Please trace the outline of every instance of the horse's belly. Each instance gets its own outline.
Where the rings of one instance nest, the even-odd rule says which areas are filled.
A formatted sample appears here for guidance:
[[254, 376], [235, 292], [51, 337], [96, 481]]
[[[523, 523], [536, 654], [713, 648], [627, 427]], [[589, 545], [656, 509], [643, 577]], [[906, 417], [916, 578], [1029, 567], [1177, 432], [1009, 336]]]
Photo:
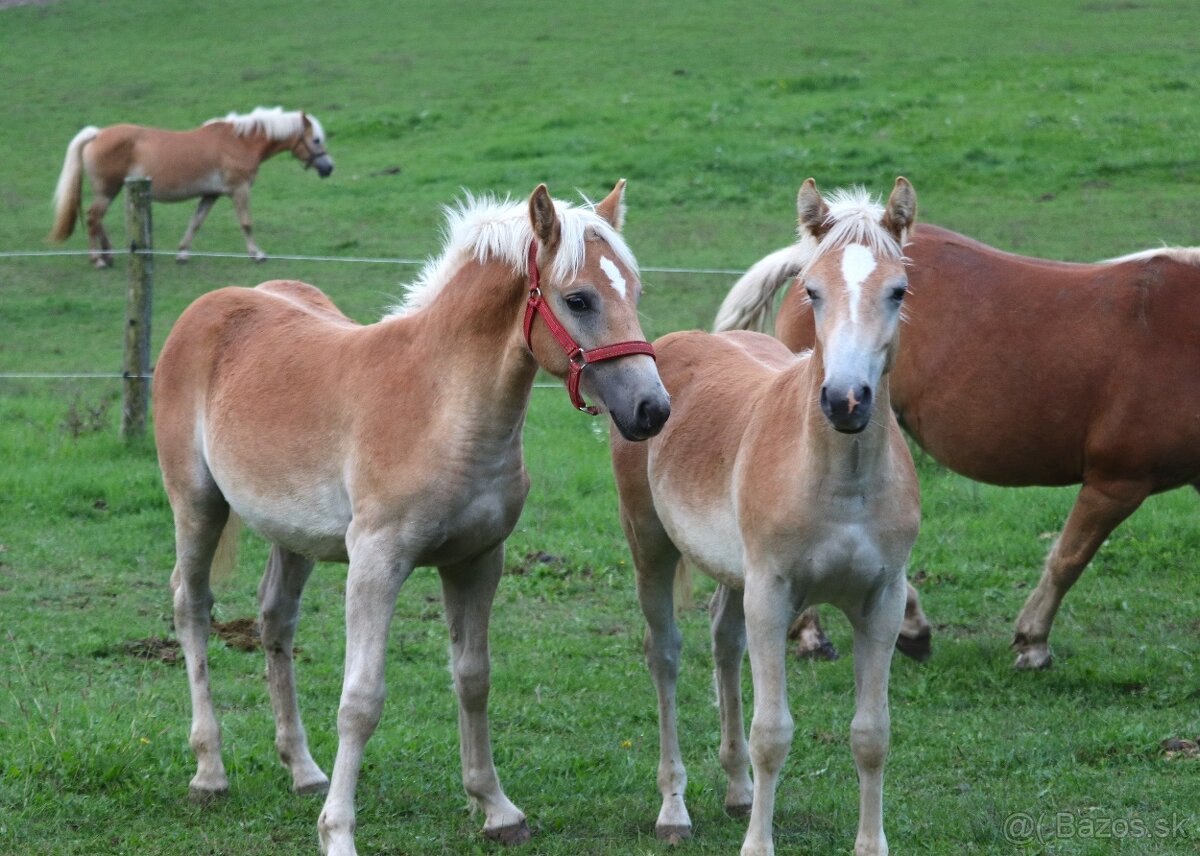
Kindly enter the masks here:
[[213, 170], [182, 178], [170, 183], [164, 182], [152, 185], [152, 196], [154, 200], [162, 202], [175, 202], [193, 199], [199, 196], [219, 195], [228, 194], [228, 185], [220, 170]]
[[340, 485], [324, 485], [318, 482], [304, 485], [293, 483], [287, 491], [257, 494], [246, 482], [235, 479], [226, 481], [218, 478], [218, 483], [232, 509], [252, 529], [273, 543], [299, 554], [326, 561], [347, 561], [346, 532], [352, 516], [349, 498]]
[[655, 504], [661, 521], [671, 540], [685, 557], [700, 570], [721, 584], [736, 589], [744, 587], [744, 554], [742, 538], [733, 509], [722, 504], [714, 507], [700, 507], [663, 496], [660, 490], [655, 492]]

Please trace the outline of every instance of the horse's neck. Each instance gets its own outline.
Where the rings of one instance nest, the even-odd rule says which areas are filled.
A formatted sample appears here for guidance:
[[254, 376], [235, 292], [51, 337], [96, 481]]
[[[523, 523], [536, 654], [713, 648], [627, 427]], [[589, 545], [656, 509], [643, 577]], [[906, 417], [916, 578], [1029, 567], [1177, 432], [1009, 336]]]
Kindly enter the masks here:
[[492, 261], [482, 263], [472, 260], [465, 263], [428, 305], [408, 319], [417, 329], [422, 358], [444, 366], [440, 393], [461, 402], [469, 418], [484, 432], [503, 438], [520, 432], [538, 366], [523, 341], [521, 323], [528, 292], [527, 279], [514, 273], [507, 263]]
[[819, 342], [809, 359], [786, 371], [781, 378], [781, 392], [790, 410], [801, 415], [796, 421], [805, 447], [810, 474], [829, 485], [839, 485], [844, 490], [853, 490], [855, 486], [870, 484], [891, 470], [891, 441], [889, 427], [892, 419], [889, 375], [885, 372], [873, 394], [873, 415], [867, 427], [857, 434], [844, 434], [834, 429], [821, 410], [820, 395], [825, 373]]
[[256, 163], [260, 163], [282, 152], [287, 151], [294, 147], [298, 140], [298, 134], [282, 140], [272, 138], [261, 130], [239, 135], [232, 123], [222, 123], [226, 135], [232, 143], [246, 152], [248, 157], [252, 158]]

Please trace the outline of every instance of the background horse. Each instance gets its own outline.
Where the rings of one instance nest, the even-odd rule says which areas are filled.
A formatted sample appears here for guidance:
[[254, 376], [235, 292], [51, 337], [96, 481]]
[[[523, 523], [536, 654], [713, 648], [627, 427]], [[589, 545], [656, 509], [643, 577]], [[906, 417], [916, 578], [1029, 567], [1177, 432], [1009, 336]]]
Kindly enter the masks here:
[[[1200, 490], [1200, 280], [1200, 249], [1157, 249], [1094, 264], [1065, 263], [1009, 254], [943, 228], [923, 224], [915, 229], [908, 245], [910, 290], [900, 356], [892, 375], [892, 405], [905, 429], [936, 461], [969, 478], [1002, 486], [1082, 484], [1078, 497], [1045, 563], [1042, 576], [1017, 619], [1013, 641], [1017, 668], [1048, 667], [1053, 660], [1048, 638], [1060, 602], [1108, 535], [1150, 495], [1189, 484]], [[795, 275], [807, 251], [799, 245], [770, 255], [750, 269], [728, 296], [716, 321], [719, 330], [764, 324], [775, 292]], [[802, 294], [793, 288], [782, 300], [776, 327], [777, 336], [793, 350], [812, 346], [814, 338], [812, 313]], [[910, 605], [920, 614], [915, 591], [910, 589]]]
[[126, 124], [103, 128], [85, 127], [70, 141], [54, 196], [55, 220], [49, 239], [62, 242], [73, 232], [77, 215], [82, 217], [82, 175], [87, 171], [94, 198], [86, 213], [91, 262], [98, 268], [112, 264], [111, 245], [102, 223], [106, 211], [127, 178], [151, 177], [152, 200], [172, 203], [200, 196], [200, 202], [179, 245], [178, 262], [188, 261], [190, 243], [219, 195], [232, 198], [250, 257], [259, 262], [267, 257], [253, 240], [249, 204], [250, 189], [262, 161], [287, 150], [324, 179], [333, 171], [333, 163], [326, 150], [324, 129], [315, 117], [303, 112], [260, 107], [245, 115], [230, 113], [223, 119], [211, 119], [199, 128], [184, 133]]
[[[441, 575], [459, 712], [463, 783], [467, 792], [485, 811], [485, 835], [510, 843], [529, 838], [525, 817], [503, 794], [493, 764], [486, 707], [490, 678], [487, 632], [493, 598], [503, 567], [504, 543], [519, 517], [529, 487], [522, 456], [522, 429], [536, 369], [571, 378], [608, 413], [621, 434], [635, 441], [656, 434], [669, 414], [669, 403], [638, 323], [636, 305], [641, 289], [636, 262], [620, 234], [623, 181], [594, 210], [553, 202], [542, 184], [525, 206], [481, 200], [451, 213], [447, 249], [410, 292], [404, 307], [376, 324], [361, 326], [348, 319], [316, 288], [299, 282], [267, 282], [254, 289], [228, 288], [203, 295], [182, 314], [163, 347], [154, 378], [155, 431], [163, 480], [175, 517], [177, 561], [172, 577], [176, 628], [186, 657], [193, 709], [190, 742], [198, 761], [190, 792], [201, 798], [228, 790], [205, 658], [211, 609], [210, 566], [232, 515], [240, 516], [274, 545], [259, 592], [277, 748], [298, 792], [330, 790], [318, 823], [322, 851], [340, 856], [354, 853], [354, 796], [365, 744], [381, 718], [388, 630], [399, 589], [416, 566], [434, 565]], [[311, 759], [296, 703], [291, 650], [301, 592], [317, 559], [347, 562], [345, 676], [338, 718], [339, 743], [331, 783]], [[561, 336], [582, 344], [565, 350]]]
[[[672, 399], [673, 415], [660, 436], [640, 446], [614, 436], [612, 450], [623, 524], [636, 568], [639, 600], [647, 622], [646, 657], [658, 693], [660, 728], [659, 786], [663, 800], [655, 829], [660, 838], [689, 836], [692, 825], [683, 799], [687, 780], [678, 745], [675, 693], [681, 641], [672, 606], [674, 569], [681, 556], [721, 583], [712, 605], [712, 635], [721, 726], [720, 761], [729, 778], [725, 804], [730, 813], [751, 813], [742, 856], [773, 853], [772, 822], [776, 784], [794, 732], [786, 694], [787, 629], [799, 609], [822, 601], [839, 605], [854, 626], [857, 708], [851, 728], [851, 742], [860, 780], [859, 856], [888, 852], [882, 825], [882, 773], [889, 742], [888, 676], [905, 600], [904, 566], [920, 525], [918, 486], [910, 452], [890, 408], [887, 374], [894, 357], [906, 282], [900, 247], [915, 214], [916, 199], [910, 183], [898, 178], [886, 210], [859, 192], [823, 199], [809, 178], [798, 198], [800, 236], [810, 254], [800, 277], [817, 313], [815, 349], [798, 357], [771, 337], [752, 333], [677, 333], [657, 341], [660, 371]], [[742, 719], [740, 668], [748, 642], [755, 704], [748, 748]]]

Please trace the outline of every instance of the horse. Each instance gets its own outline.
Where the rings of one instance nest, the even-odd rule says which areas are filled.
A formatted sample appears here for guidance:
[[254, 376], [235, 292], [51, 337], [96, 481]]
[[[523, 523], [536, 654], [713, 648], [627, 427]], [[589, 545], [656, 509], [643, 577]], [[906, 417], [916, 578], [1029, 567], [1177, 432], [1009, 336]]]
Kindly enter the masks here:
[[[773, 854], [772, 824], [776, 784], [794, 733], [786, 692], [787, 629], [800, 608], [826, 601], [841, 607], [854, 626], [856, 707], [850, 739], [860, 781], [859, 856], [887, 854], [882, 818], [882, 773], [889, 743], [888, 678], [905, 602], [904, 567], [921, 522], [918, 485], [911, 454], [889, 405], [888, 371], [895, 357], [906, 278], [901, 249], [916, 212], [916, 195], [909, 181], [898, 177], [885, 209], [860, 189], [823, 197], [810, 177], [798, 194], [799, 234], [810, 255], [800, 276], [818, 317], [815, 348], [799, 356], [765, 334], [740, 331], [713, 335], [696, 331], [669, 334], [655, 343], [661, 377], [672, 399], [672, 417], [658, 436], [638, 445], [613, 434], [611, 446], [621, 519], [636, 570], [638, 599], [647, 624], [646, 659], [658, 696], [660, 751], [657, 781], [662, 798], [655, 834], [672, 842], [692, 834], [684, 798], [686, 775], [678, 745], [675, 693], [681, 644], [673, 609], [675, 568], [681, 557], [720, 583], [710, 607], [721, 734], [719, 759], [729, 781], [724, 803], [729, 814], [750, 816], [741, 856]], [[755, 702], [748, 745], [744, 733], [739, 671], [748, 644]]]
[[[1017, 618], [1012, 644], [1017, 669], [1049, 668], [1054, 660], [1048, 637], [1059, 605], [1105, 539], [1152, 494], [1188, 485], [1200, 490], [1200, 347], [1200, 248], [1160, 248], [1089, 264], [1045, 260], [1005, 252], [944, 228], [923, 224], [914, 229], [909, 245], [911, 291], [901, 353], [892, 375], [892, 405], [904, 430], [936, 461], [967, 478], [1002, 486], [1082, 486], [1061, 532], [1049, 552], [1040, 579]], [[778, 290], [804, 265], [805, 248], [792, 247], [771, 254], [752, 267], [732, 289], [717, 317], [717, 329], [762, 328]], [[802, 295], [792, 288], [780, 304], [775, 334], [793, 350], [811, 346], [814, 336], [812, 313]], [[912, 632], [930, 636], [916, 593], [910, 586], [909, 608], [919, 617]]]
[[82, 219], [82, 177], [86, 171], [92, 188], [93, 200], [86, 213], [91, 263], [98, 268], [112, 266], [112, 248], [102, 222], [108, 208], [128, 178], [151, 177], [151, 194], [154, 201], [176, 202], [199, 197], [198, 206], [179, 245], [176, 260], [182, 263], [189, 259], [191, 242], [216, 200], [222, 195], [231, 197], [250, 257], [259, 262], [267, 258], [253, 239], [249, 206], [250, 190], [261, 162], [286, 150], [325, 179], [335, 167], [326, 149], [325, 131], [316, 117], [304, 112], [259, 107], [248, 114], [229, 113], [224, 119], [211, 119], [196, 129], [180, 132], [128, 124], [98, 128], [90, 125], [79, 131], [69, 143], [53, 199], [55, 221], [48, 239], [62, 243], [73, 233], [77, 216]]
[[[366, 743], [379, 721], [385, 694], [384, 663], [390, 622], [400, 588], [416, 566], [436, 566], [440, 575], [458, 699], [463, 788], [485, 814], [484, 835], [511, 844], [531, 837], [524, 815], [503, 793], [493, 762], [487, 714], [490, 674], [487, 634], [491, 605], [504, 566], [504, 542], [520, 516], [530, 483], [523, 463], [522, 429], [537, 369], [567, 380], [573, 402], [589, 413], [607, 412], [620, 435], [638, 441], [658, 433], [671, 409], [636, 313], [641, 287], [636, 260], [622, 236], [624, 182], [600, 202], [577, 207], [552, 199], [543, 183], [522, 203], [472, 197], [447, 211], [448, 239], [442, 256], [428, 264], [396, 310], [369, 326], [350, 321], [319, 289], [298, 281], [270, 281], [253, 288], [225, 288], [202, 295], [179, 317], [162, 349], [153, 381], [155, 434], [162, 477], [174, 516], [177, 560], [172, 575], [175, 625], [185, 654], [193, 711], [189, 742], [198, 762], [189, 793], [199, 801], [228, 790], [206, 662], [213, 557], [239, 518], [273, 544], [259, 593], [277, 749], [298, 793], [329, 791], [317, 824], [321, 849], [332, 856], [354, 855], [355, 791]], [[345, 671], [337, 722], [339, 743], [330, 780], [312, 760], [297, 706], [291, 653], [301, 593], [316, 560], [347, 562]]]

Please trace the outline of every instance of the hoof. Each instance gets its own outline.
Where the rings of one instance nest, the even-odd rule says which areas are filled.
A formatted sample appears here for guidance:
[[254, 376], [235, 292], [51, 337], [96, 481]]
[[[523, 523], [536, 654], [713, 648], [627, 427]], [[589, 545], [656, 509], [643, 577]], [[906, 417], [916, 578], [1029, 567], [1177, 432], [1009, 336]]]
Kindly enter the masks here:
[[1036, 670], [1047, 670], [1051, 668], [1053, 664], [1053, 656], [1048, 652], [1044, 652], [1036, 650], [1031, 650], [1019, 653], [1014, 663], [1013, 668], [1017, 670], [1029, 671]]
[[667, 825], [663, 826], [656, 826], [655, 831], [657, 839], [663, 841], [671, 846], [677, 845], [686, 839], [691, 838], [692, 831], [690, 826], [680, 825]]
[[487, 839], [509, 846], [525, 844], [531, 840], [532, 833], [526, 821], [523, 819], [517, 823], [491, 830], [485, 829], [484, 834]]
[[268, 257], [264, 254], [259, 253], [251, 256], [252, 260], [257, 263], [261, 263], [266, 261]]
[[189, 262], [190, 256], [188, 253], [179, 253], [175, 258], [176, 264], [185, 264]]
[[900, 653], [918, 662], [923, 662], [929, 659], [932, 653], [931, 644], [931, 634], [927, 631], [919, 635], [912, 637], [901, 635], [897, 637], [896, 648]]
[[322, 779], [294, 786], [293, 790], [295, 794], [303, 796], [312, 795], [321, 795], [326, 794], [329, 788], [329, 783], [328, 779]]
[[724, 809], [727, 815], [733, 818], [744, 818], [750, 816], [752, 809], [752, 803], [746, 803], [744, 804], [726, 805]]
[[188, 792], [188, 800], [191, 804], [201, 806], [209, 805], [228, 796], [229, 791], [227, 787], [216, 790], [213, 790], [190, 786]]
[[809, 646], [802, 643], [798, 645], [795, 650], [796, 656], [805, 659], [827, 661], [835, 661], [839, 659], [840, 655], [836, 648], [826, 639], [822, 638], [821, 642], [817, 645]]

